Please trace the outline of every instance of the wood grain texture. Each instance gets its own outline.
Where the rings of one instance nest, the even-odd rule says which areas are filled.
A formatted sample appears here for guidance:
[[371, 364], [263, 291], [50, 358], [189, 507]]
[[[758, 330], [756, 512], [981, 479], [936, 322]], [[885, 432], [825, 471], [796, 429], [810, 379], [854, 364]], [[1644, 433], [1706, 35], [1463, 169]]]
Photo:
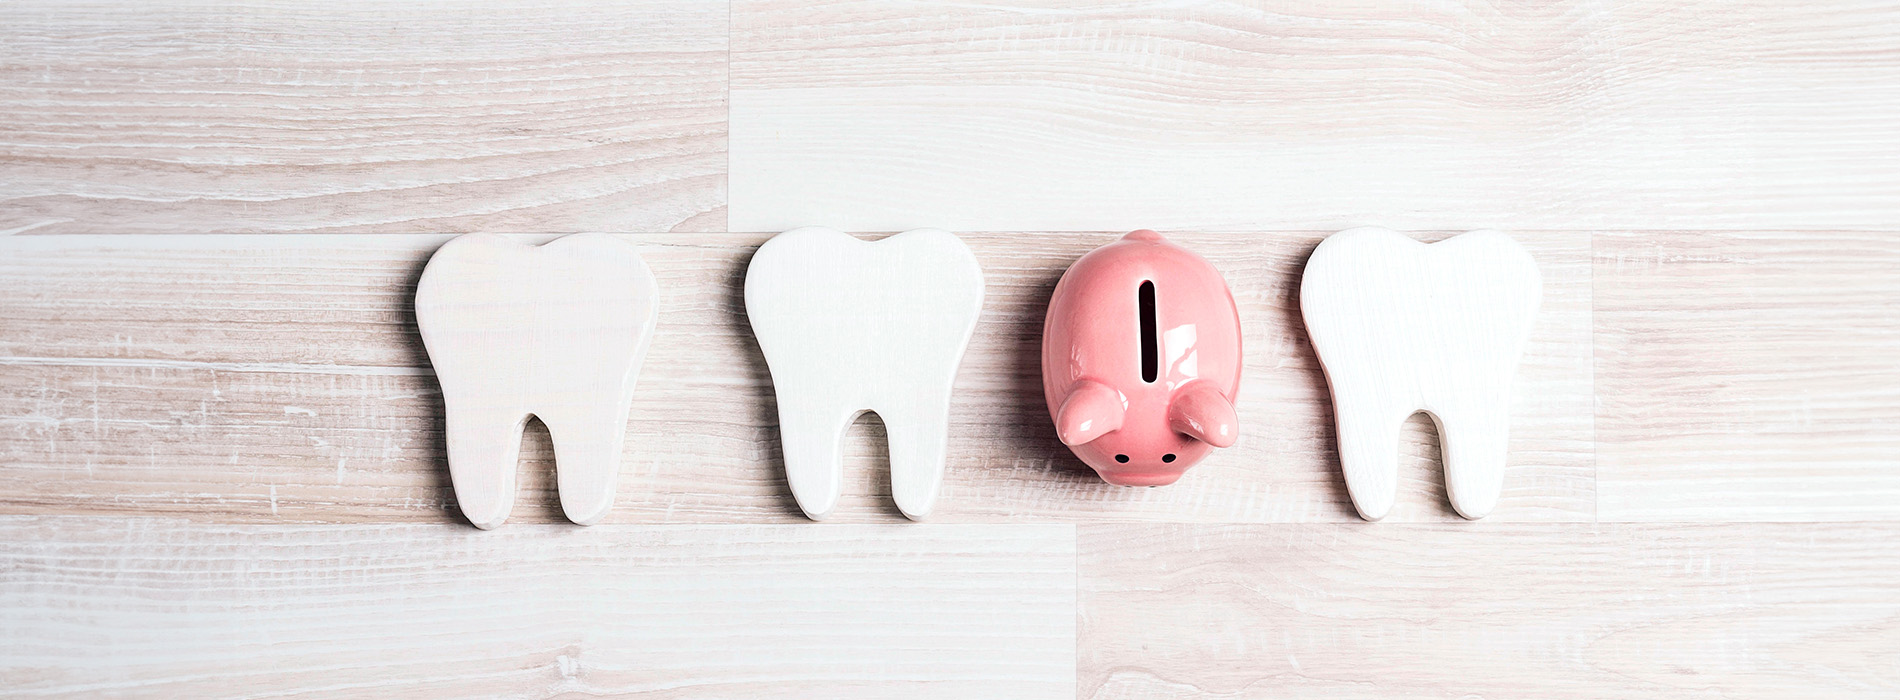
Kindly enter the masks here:
[[0, 684], [9, 696], [268, 697], [793, 697], [1073, 698], [1075, 545], [1073, 525], [929, 527], [871, 526], [515, 526], [488, 533], [461, 526], [221, 526], [142, 518], [0, 517]]
[[301, 0], [253, 2], [30, 2], [9, 2], [0, 31], [0, 233], [235, 232], [429, 232], [528, 229], [542, 231], [697, 231], [725, 229], [727, 5], [689, 0], [354, 4]]
[[[416, 276], [443, 236], [15, 237], [0, 244], [0, 429], [0, 511], [18, 514], [94, 513], [175, 514], [203, 521], [282, 522], [457, 521], [443, 464], [440, 396], [408, 312]], [[1117, 234], [965, 234], [987, 275], [986, 307], [954, 388], [950, 422], [950, 460], [933, 521], [991, 521], [1036, 518], [1243, 522], [1356, 520], [1340, 476], [1325, 383], [1298, 321], [1298, 271], [1322, 234], [1169, 235], [1215, 264], [1235, 290], [1248, 362], [1237, 400], [1243, 435], [1166, 489], [1105, 485], [1057, 440], [1040, 389], [1040, 334], [1046, 300], [1066, 264]], [[761, 235], [674, 234], [631, 236], [659, 280], [661, 317], [635, 396], [616, 506], [605, 522], [748, 522], [802, 520], [784, 482], [771, 382], [744, 316], [740, 280]], [[1518, 378], [1509, 469], [1496, 520], [1590, 520], [1594, 511], [1588, 235], [1520, 234], [1546, 276], [1546, 299]], [[882, 426], [873, 421], [850, 434], [843, 496], [833, 519], [886, 522], [900, 517], [891, 506]], [[1417, 417], [1403, 435], [1397, 521], [1452, 519], [1429, 421]], [[533, 429], [526, 446], [515, 522], [559, 521], [545, 432]]]
[[1599, 515], [1602, 519], [1651, 521], [1900, 520], [1900, 236], [1891, 233], [1605, 234], [1595, 239]]
[[1507, 524], [1487, 522], [1437, 525], [1080, 525], [1079, 696], [1087, 698], [1605, 698], [1799, 697], [1804, 698], [1890, 698], [1900, 690], [1900, 527], [1868, 524], [1850, 528], [1824, 524], [1668, 525]]
[[[0, 696], [1010, 697], [1199, 697], [1888, 698], [1900, 692], [1900, 352], [1900, 34], [1895, 0], [1486, 3], [746, 0], [512, 0], [365, 5], [308, 0], [8, 2], [0, 26]], [[743, 310], [742, 274], [765, 234], [810, 224], [865, 232], [944, 226], [971, 244], [987, 274], [985, 310], [954, 388], [949, 469], [931, 526], [807, 524], [785, 484], [773, 386]], [[568, 526], [557, 502], [548, 430], [529, 425], [512, 523], [483, 534], [458, 514], [443, 454], [443, 406], [410, 306], [427, 255], [459, 231], [626, 232], [659, 277], [662, 313], [634, 400], [615, 510], [595, 528]], [[1340, 475], [1326, 386], [1299, 319], [1298, 273], [1323, 234], [1368, 223], [1411, 231], [1507, 230], [1532, 250], [1547, 291], [1517, 383], [1504, 497], [1484, 522], [1453, 522], [1429, 420], [1405, 425], [1398, 502], [1384, 523], [1358, 523]], [[1164, 489], [1103, 485], [1054, 438], [1036, 366], [1043, 307], [1066, 264], [1130, 229], [1155, 226], [1219, 266], [1236, 292], [1246, 344], [1240, 439]], [[848, 431], [840, 521], [894, 523], [883, 423], [867, 417]]]
[[874, 232], [933, 225], [958, 230], [1112, 230], [1116, 229], [1333, 230], [1371, 223], [1401, 229], [1766, 229], [1886, 228], [1900, 212], [1900, 183], [1889, 164], [1900, 160], [1900, 42], [1893, 1], [1831, 0], [1815, 3], [1646, 0], [1538, 3], [1093, 2], [1066, 0], [986, 3], [742, 0], [732, 3], [731, 227], [771, 231], [810, 223]]

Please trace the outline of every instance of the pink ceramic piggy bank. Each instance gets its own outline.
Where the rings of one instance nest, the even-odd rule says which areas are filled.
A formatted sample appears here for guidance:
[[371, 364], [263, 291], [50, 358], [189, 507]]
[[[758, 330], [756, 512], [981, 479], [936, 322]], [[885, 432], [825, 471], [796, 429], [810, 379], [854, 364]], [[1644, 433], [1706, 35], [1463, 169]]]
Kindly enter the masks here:
[[1069, 268], [1056, 287], [1046, 315], [1042, 352], [1043, 381], [1047, 403], [1061, 440], [1110, 484], [1153, 486], [1171, 484], [1215, 447], [1232, 446], [1239, 432], [1233, 401], [1242, 367], [1240, 328], [1234, 297], [1219, 272], [1203, 259], [1150, 230], [1139, 230], [1085, 255]]

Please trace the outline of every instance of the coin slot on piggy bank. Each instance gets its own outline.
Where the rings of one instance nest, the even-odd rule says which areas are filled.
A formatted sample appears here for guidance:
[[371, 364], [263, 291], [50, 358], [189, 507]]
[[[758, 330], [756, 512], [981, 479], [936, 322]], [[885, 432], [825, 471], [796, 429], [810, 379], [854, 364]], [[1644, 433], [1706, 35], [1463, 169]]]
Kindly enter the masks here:
[[1138, 311], [1141, 330], [1140, 349], [1142, 356], [1142, 378], [1145, 383], [1153, 383], [1157, 379], [1159, 367], [1159, 352], [1155, 311], [1155, 293], [1154, 284], [1151, 280], [1142, 282], [1138, 291]]
[[1233, 404], [1241, 369], [1240, 329], [1236, 305], [1222, 275], [1202, 258], [1149, 230], [1140, 230], [1086, 254], [1066, 271], [1053, 293], [1045, 321], [1042, 362], [1045, 396], [1060, 439], [1109, 484], [1155, 486], [1172, 483], [1217, 447], [1232, 446], [1239, 431]]

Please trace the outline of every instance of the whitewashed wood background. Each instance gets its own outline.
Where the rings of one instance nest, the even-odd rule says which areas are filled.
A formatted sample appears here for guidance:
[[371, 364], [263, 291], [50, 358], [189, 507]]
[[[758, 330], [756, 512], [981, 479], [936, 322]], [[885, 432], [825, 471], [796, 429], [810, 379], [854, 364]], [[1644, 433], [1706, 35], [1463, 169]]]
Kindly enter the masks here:
[[[355, 3], [17, 0], [0, 7], [0, 241], [0, 696], [412, 696], [1312, 698], [1890, 698], [1900, 695], [1900, 5], [1892, 1], [1032, 3], [733, 1]], [[521, 503], [502, 530], [478, 533], [459, 518], [446, 481], [439, 400], [408, 306], [423, 260], [452, 233], [625, 233], [664, 286], [660, 327], [639, 386], [618, 507], [603, 526], [574, 528], [559, 517], [545, 430], [529, 431]], [[1471, 524], [1449, 512], [1429, 420], [1409, 424], [1400, 504], [1385, 523], [1358, 522], [1337, 472], [1323, 381], [1297, 319], [1297, 271], [1325, 232], [1374, 223], [1433, 238], [1480, 226], [1511, 230], [1539, 257], [1550, 289], [1520, 380], [1506, 493], [1494, 516]], [[877, 234], [926, 224], [964, 233], [990, 277], [985, 317], [958, 381], [949, 474], [933, 524], [905, 524], [889, 502], [879, 423], [854, 428], [840, 525], [804, 523], [781, 477], [770, 379], [746, 328], [739, 283], [750, 252], [772, 232], [803, 224]], [[1069, 260], [1135, 227], [1161, 228], [1214, 261], [1237, 291], [1248, 349], [1240, 441], [1164, 489], [1103, 486], [1055, 440], [1040, 398], [1036, 351], [1043, 303]]]

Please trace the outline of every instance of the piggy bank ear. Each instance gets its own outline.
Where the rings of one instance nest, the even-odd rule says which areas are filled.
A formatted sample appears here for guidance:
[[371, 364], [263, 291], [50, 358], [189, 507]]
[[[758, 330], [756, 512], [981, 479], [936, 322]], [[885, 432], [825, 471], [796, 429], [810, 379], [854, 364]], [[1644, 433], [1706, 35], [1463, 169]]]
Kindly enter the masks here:
[[1126, 408], [1120, 393], [1105, 385], [1091, 380], [1082, 380], [1076, 384], [1065, 399], [1056, 416], [1058, 434], [1063, 443], [1071, 446], [1085, 444], [1121, 427], [1124, 419]]
[[1176, 392], [1171, 401], [1168, 414], [1169, 424], [1173, 430], [1220, 448], [1232, 446], [1237, 438], [1238, 422], [1234, 407], [1221, 393], [1208, 382], [1202, 381], [1192, 383]]

